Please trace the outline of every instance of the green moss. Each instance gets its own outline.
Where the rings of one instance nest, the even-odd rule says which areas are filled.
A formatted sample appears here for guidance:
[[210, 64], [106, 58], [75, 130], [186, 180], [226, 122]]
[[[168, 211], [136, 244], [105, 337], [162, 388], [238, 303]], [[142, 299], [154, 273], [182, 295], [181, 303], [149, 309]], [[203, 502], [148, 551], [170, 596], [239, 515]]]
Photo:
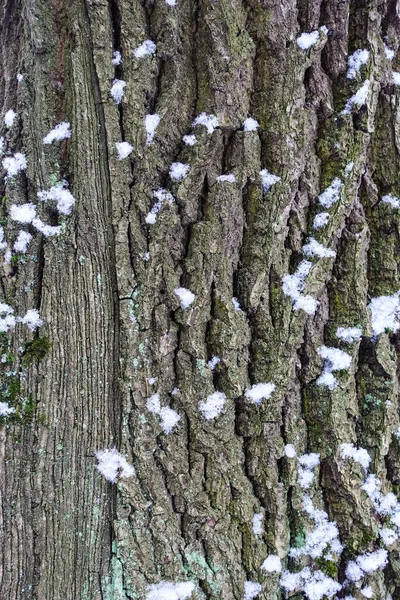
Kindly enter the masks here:
[[326, 575], [334, 579], [336, 579], [338, 574], [338, 570], [337, 566], [332, 560], [328, 560], [325, 558], [321, 557], [316, 559], [316, 563], [321, 571]]
[[51, 348], [51, 344], [46, 336], [39, 338], [41, 337], [36, 338], [32, 341], [26, 344], [22, 357], [22, 366], [28, 366], [34, 362], [42, 360]]

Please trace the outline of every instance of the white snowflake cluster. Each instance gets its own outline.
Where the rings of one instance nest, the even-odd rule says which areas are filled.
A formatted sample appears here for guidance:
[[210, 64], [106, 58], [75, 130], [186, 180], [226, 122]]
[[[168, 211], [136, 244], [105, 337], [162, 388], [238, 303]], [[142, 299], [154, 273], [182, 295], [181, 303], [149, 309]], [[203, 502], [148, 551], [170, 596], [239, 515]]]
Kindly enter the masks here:
[[170, 205], [172, 205], [174, 201], [174, 197], [166, 190], [161, 188], [153, 192], [154, 196], [157, 200], [148, 214], [145, 219], [146, 224], [154, 224], [156, 221], [157, 215], [160, 210], [166, 201]]
[[398, 209], [400, 208], [400, 199], [395, 196], [391, 194], [387, 194], [381, 198], [381, 202], [385, 203], [390, 204], [393, 208]]
[[149, 411], [159, 416], [161, 420], [161, 426], [165, 434], [169, 434], [177, 425], [181, 418], [179, 414], [168, 406], [161, 407], [160, 398], [159, 394], [155, 393], [149, 398], [147, 400], [146, 406]]
[[389, 330], [395, 333], [399, 328], [399, 322], [398, 318], [400, 311], [400, 290], [391, 296], [382, 296], [373, 298], [368, 306], [371, 312], [371, 317], [372, 329], [375, 336], [385, 332], [385, 330]]
[[348, 66], [349, 68], [347, 74], [347, 79], [355, 79], [359, 73], [363, 65], [367, 64], [370, 56], [370, 52], [365, 49], [357, 49], [353, 54], [349, 56], [348, 61]]
[[292, 299], [293, 303], [293, 311], [302, 310], [310, 315], [314, 315], [317, 309], [319, 302], [313, 296], [304, 294], [302, 292], [305, 286], [305, 280], [312, 267], [312, 263], [309, 261], [303, 260], [292, 275], [285, 275], [282, 279], [282, 290], [284, 294]]
[[206, 401], [199, 401], [199, 410], [203, 416], [207, 420], [212, 420], [221, 414], [222, 411], [226, 402], [226, 397], [224, 393], [217, 391], [209, 395], [208, 394]]
[[112, 450], [104, 449], [96, 452], [95, 454], [99, 464], [95, 466], [98, 470], [109, 482], [114, 483], [120, 478], [124, 479], [135, 475], [135, 469], [127, 462], [126, 458], [117, 451], [115, 447]]
[[342, 328], [344, 327], [338, 327], [336, 331], [336, 336], [340, 339], [348, 343], [352, 343], [360, 340], [362, 336], [362, 330], [356, 327]]
[[179, 287], [174, 290], [174, 292], [178, 297], [180, 301], [181, 305], [181, 308], [184, 310], [190, 306], [194, 301], [196, 296], [189, 290], [187, 288]]
[[324, 246], [312, 237], [310, 237], [307, 244], [303, 246], [302, 250], [304, 255], [308, 257], [313, 257], [315, 256], [321, 258], [333, 258], [336, 256], [336, 252]]
[[371, 460], [369, 453], [365, 449], [361, 448], [357, 448], [351, 443], [342, 443], [340, 446], [340, 455], [342, 459], [350, 459], [359, 463], [367, 473]]
[[353, 107], [360, 107], [367, 103], [369, 95], [371, 85], [369, 80], [366, 80], [362, 85], [358, 91], [348, 100], [341, 114], [346, 115], [351, 113]]
[[262, 179], [263, 191], [265, 195], [268, 191], [269, 191], [270, 187], [280, 181], [282, 181], [280, 177], [270, 173], [267, 169], [264, 169], [260, 171], [260, 175]]
[[250, 399], [251, 403], [254, 404], [260, 405], [263, 399], [269, 399], [271, 395], [275, 389], [275, 384], [271, 383], [259, 383], [254, 385], [250, 388], [245, 389], [245, 397]]
[[166, 581], [162, 581], [157, 584], [152, 584], [147, 587], [146, 600], [187, 600], [192, 594], [195, 587], [194, 583], [189, 581], [185, 582], [181, 582], [175, 583]]
[[50, 131], [43, 139], [43, 144], [47, 145], [51, 144], [55, 141], [60, 141], [71, 137], [70, 122], [61, 122], [55, 126], [55, 128]]
[[321, 375], [316, 382], [318, 386], [326, 386], [332, 391], [337, 385], [337, 380], [333, 374], [334, 371], [347, 370], [350, 366], [352, 362], [352, 357], [345, 352], [337, 348], [324, 346], [322, 346], [317, 349], [317, 353], [324, 359], [324, 367]]
[[263, 522], [264, 515], [263, 512], [258, 513], [254, 514], [252, 521], [252, 529], [254, 534], [257, 535], [262, 535], [264, 531]]
[[29, 309], [23, 317], [17, 316], [14, 315], [14, 309], [6, 303], [0, 302], [0, 332], [7, 332], [13, 329], [17, 323], [21, 323], [27, 326], [32, 331], [34, 331], [43, 324], [37, 309]]

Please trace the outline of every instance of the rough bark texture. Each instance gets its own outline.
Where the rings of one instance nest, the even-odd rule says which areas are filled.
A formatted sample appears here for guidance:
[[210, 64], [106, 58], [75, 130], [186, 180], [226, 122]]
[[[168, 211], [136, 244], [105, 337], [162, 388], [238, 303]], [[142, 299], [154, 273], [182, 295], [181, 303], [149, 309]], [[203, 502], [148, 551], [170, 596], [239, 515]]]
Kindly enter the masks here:
[[[399, 92], [391, 79], [400, 62], [386, 60], [383, 42], [397, 52], [400, 11], [396, 0], [177, 0], [176, 7], [152, 0], [2, 0], [0, 95], [4, 114], [11, 107], [19, 115], [11, 130], [2, 125], [9, 149], [26, 153], [28, 169], [3, 185], [3, 222], [10, 243], [21, 226], [7, 218], [9, 205], [33, 201], [45, 221], [56, 224], [58, 218], [35, 194], [65, 177], [77, 201], [58, 238], [33, 237], [27, 255], [17, 255], [2, 268], [1, 298], [19, 313], [37, 307], [45, 324], [33, 335], [21, 324], [2, 338], [3, 350], [12, 357], [1, 365], [2, 399], [18, 409], [1, 427], [1, 493], [0, 598], [12, 600], [143, 600], [148, 583], [191, 580], [196, 584], [193, 599], [241, 600], [245, 579], [262, 583], [261, 599], [280, 598], [279, 575], [262, 573], [259, 567], [268, 554], [279, 554], [286, 566], [288, 550], [313, 527], [300, 506], [304, 492], [297, 484], [297, 462], [284, 457], [284, 445], [291, 442], [299, 453], [319, 452], [322, 460], [309, 493], [338, 525], [345, 550], [333, 573], [343, 583], [345, 564], [354, 554], [378, 549], [377, 522], [362, 486], [365, 471], [357, 464], [339, 459], [339, 444], [350, 441], [371, 452], [371, 470], [382, 480], [385, 493], [400, 486], [398, 379], [400, 338], [389, 331], [372, 340], [369, 299], [399, 291], [399, 211], [379, 201], [383, 194], [400, 195], [400, 127]], [[291, 299], [282, 293], [282, 276], [295, 270], [309, 234], [337, 252], [336, 258], [316, 258], [305, 290], [321, 302], [314, 317], [292, 309]], [[323, 344], [344, 349], [354, 359], [334, 390], [315, 384], [324, 364], [316, 350]], [[96, 470], [95, 450], [117, 447], [135, 467], [136, 476], [111, 485]], [[391, 548], [389, 565], [369, 577], [377, 598], [400, 598], [400, 556], [396, 544]], [[320, 209], [317, 197], [338, 176], [345, 187], [325, 229], [312, 231], [313, 218]], [[158, 417], [146, 410], [146, 399], [155, 392], [182, 417], [176, 430], [165, 436]], [[228, 396], [223, 414], [211, 422], [202, 418], [197, 404], [217, 389]], [[204, 127], [194, 129], [199, 143], [190, 148], [181, 141], [201, 111], [217, 115], [220, 125], [210, 136]], [[370, 60], [355, 80], [346, 79], [348, 55], [360, 47], [370, 50]], [[164, 186], [177, 200], [162, 207], [153, 226], [144, 220], [154, 202], [153, 191]], [[347, 116], [340, 113], [367, 77], [372, 82], [367, 104]], [[72, 139], [46, 147], [41, 139], [63, 119], [71, 123]], [[259, 407], [243, 396], [252, 384], [271, 381], [277, 388]], [[300, 50], [295, 38], [324, 24], [329, 29], [309, 51]], [[335, 338], [336, 328], [359, 325], [365, 336], [349, 345]], [[143, 118], [150, 112], [162, 116], [152, 145], [147, 145]], [[191, 165], [189, 175], [180, 183], [169, 180], [168, 170], [174, 160]], [[148, 38], [157, 44], [156, 54], [136, 60], [131, 51]], [[189, 309], [182, 310], [174, 290], [181, 285], [197, 295]], [[282, 178], [264, 195], [259, 173], [264, 167]], [[119, 107], [109, 91], [115, 76], [128, 82]], [[114, 142], [127, 140], [136, 148], [127, 160], [119, 161]], [[253, 534], [252, 517], [264, 512], [264, 535]], [[260, 122], [257, 132], [243, 132], [243, 122], [249, 115]], [[235, 173], [236, 184], [216, 182], [222, 173]], [[111, 61], [114, 49], [122, 50], [123, 63], [115, 68]], [[222, 360], [213, 372], [206, 364], [214, 354]], [[38, 339], [39, 354], [29, 353], [29, 343]], [[355, 166], [346, 180], [343, 171], [350, 161]], [[236, 296], [243, 310], [236, 310], [231, 298]], [[159, 378], [151, 387], [145, 378]]]

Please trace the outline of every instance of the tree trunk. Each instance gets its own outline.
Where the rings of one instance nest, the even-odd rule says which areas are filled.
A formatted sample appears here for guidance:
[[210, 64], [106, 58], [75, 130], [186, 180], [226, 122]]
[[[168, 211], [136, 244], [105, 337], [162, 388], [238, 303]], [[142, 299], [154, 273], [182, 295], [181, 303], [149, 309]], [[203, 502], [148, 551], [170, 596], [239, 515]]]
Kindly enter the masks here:
[[[2, 115], [12, 108], [17, 114], [10, 128], [3, 123], [4, 157], [25, 153], [28, 167], [12, 177], [3, 168], [3, 225], [8, 248], [2, 251], [1, 301], [13, 308], [16, 317], [38, 308], [43, 325], [33, 331], [22, 321], [2, 333], [1, 400], [15, 411], [1, 418], [1, 559], [0, 598], [15, 600], [166, 600], [165, 587], [150, 595], [148, 584], [194, 582], [194, 592], [167, 598], [242, 600], [246, 581], [254, 582], [260, 600], [284, 597], [286, 591], [314, 600], [324, 597], [320, 582], [330, 580], [325, 595], [343, 597], [400, 598], [400, 542], [386, 542], [381, 528], [391, 528], [397, 537], [395, 500], [385, 513], [383, 494], [400, 491], [399, 393], [398, 378], [400, 338], [397, 328], [399, 265], [400, 128], [398, 58], [400, 9], [396, 0], [177, 0], [175, 7], [162, 0], [68, 0], [3, 0], [1, 25]], [[129, 478], [120, 471], [113, 485], [97, 469], [96, 451], [116, 448], [136, 470]], [[62, 227], [59, 235], [47, 236], [11, 217], [12, 206], [32, 202], [44, 223]], [[315, 509], [324, 509], [319, 526], [336, 523], [343, 549], [304, 550], [319, 525]], [[69, 216], [36, 195], [65, 179], [76, 201]], [[351, 581], [348, 564], [380, 548], [389, 554], [383, 563]], [[70, 122], [72, 137], [46, 145], [42, 140], [59, 122]], [[370, 51], [354, 78], [348, 77], [348, 57], [358, 49]], [[33, 235], [26, 253], [12, 247], [21, 229]], [[369, 494], [362, 488], [368, 474], [376, 474], [383, 486]], [[338, 338], [337, 328], [358, 328], [363, 334], [351, 341]], [[120, 104], [110, 93], [115, 78], [127, 82]], [[168, 176], [172, 162], [191, 167], [181, 180]], [[145, 116], [160, 115], [153, 140], [146, 134]], [[202, 112], [216, 117], [215, 126], [191, 125]], [[175, 290], [181, 286], [196, 296], [186, 309]], [[261, 566], [269, 555], [280, 556], [282, 572], [276, 570]], [[125, 140], [135, 148], [120, 161], [115, 144]], [[134, 51], [147, 39], [156, 43], [156, 50], [142, 56]], [[290, 591], [286, 573], [309, 569]], [[168, 433], [166, 406], [181, 417]], [[328, 223], [316, 230], [313, 219], [321, 212], [329, 213]], [[299, 35], [315, 31], [311, 47], [304, 49]], [[212, 401], [223, 404], [222, 412], [206, 413]], [[183, 135], [196, 135], [195, 145], [184, 144]], [[116, 49], [122, 53], [122, 64], [111, 63]], [[248, 116], [258, 121], [257, 126], [243, 125]], [[149, 397], [161, 406], [150, 411]]]

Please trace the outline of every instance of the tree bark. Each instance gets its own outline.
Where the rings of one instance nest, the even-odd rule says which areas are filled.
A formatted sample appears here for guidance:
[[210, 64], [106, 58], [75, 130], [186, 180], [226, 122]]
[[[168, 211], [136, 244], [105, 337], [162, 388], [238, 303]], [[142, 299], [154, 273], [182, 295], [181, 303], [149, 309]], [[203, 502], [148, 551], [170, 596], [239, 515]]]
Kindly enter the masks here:
[[[1, 420], [1, 557], [0, 598], [12, 600], [144, 600], [149, 583], [191, 581], [196, 585], [191, 598], [240, 600], [246, 580], [261, 583], [260, 600], [285, 597], [278, 573], [259, 570], [267, 555], [279, 555], [284, 569], [318, 568], [343, 585], [348, 560], [383, 547], [378, 532], [383, 520], [362, 488], [366, 474], [360, 463], [342, 458], [340, 447], [345, 442], [367, 450], [372, 458], [369, 470], [382, 481], [382, 492], [399, 492], [399, 334], [394, 326], [375, 336], [371, 323], [370, 300], [400, 291], [399, 210], [380, 199], [386, 195], [400, 196], [400, 97], [391, 72], [400, 70], [399, 57], [389, 60], [384, 46], [398, 52], [400, 8], [395, 0], [180, 0], [172, 7], [163, 0], [2, 1], [0, 95], [4, 114], [11, 108], [18, 114], [11, 129], [2, 124], [6, 155], [24, 152], [28, 169], [2, 181], [3, 225], [10, 249], [22, 228], [34, 235], [26, 254], [14, 253], [10, 263], [3, 260], [0, 297], [20, 315], [36, 307], [44, 323], [35, 333], [21, 323], [2, 335], [1, 396], [16, 412]], [[344, 549], [337, 561], [289, 558], [289, 548], [301, 545], [314, 526], [302, 504], [305, 493], [336, 522]], [[309, 236], [336, 252], [335, 258], [314, 256], [304, 289], [320, 303], [314, 315], [295, 309], [282, 288], [282, 278], [297, 271]], [[400, 598], [400, 544], [390, 545], [387, 565], [365, 578], [377, 598]], [[95, 452], [116, 447], [134, 467], [136, 475], [110, 484], [97, 470]], [[11, 204], [33, 203], [44, 222], [63, 227], [60, 236], [47, 237], [8, 218]], [[352, 357], [350, 369], [334, 373], [338, 384], [333, 390], [317, 383], [325, 364], [318, 351], [322, 346], [340, 348]], [[70, 216], [61, 217], [36, 194], [65, 178], [76, 201]], [[298, 454], [320, 453], [312, 485], [305, 490], [298, 482], [298, 460], [285, 455], [285, 444], [293, 444]], [[313, 230], [314, 216], [323, 210], [317, 198], [338, 177], [344, 186], [324, 228]], [[172, 433], [164, 434], [158, 416], [147, 411], [146, 400], [154, 393], [181, 416]], [[216, 390], [226, 395], [226, 404], [217, 419], [205, 420], [198, 405]], [[354, 79], [346, 78], [348, 57], [359, 48], [370, 51], [369, 60]], [[47, 146], [42, 138], [61, 121], [71, 122], [72, 138]], [[244, 392], [255, 384], [269, 382], [277, 386], [269, 398], [253, 404]], [[163, 204], [153, 225], [145, 222], [159, 188], [168, 189], [175, 201]], [[367, 101], [342, 114], [347, 102], [368, 79], [370, 86]], [[192, 122], [202, 111], [216, 116], [219, 124], [212, 133]], [[337, 327], [360, 327], [363, 336], [352, 344], [336, 336]], [[190, 172], [180, 183], [167, 175], [173, 161], [190, 165]], [[146, 144], [145, 115], [161, 115], [152, 144]], [[117, 104], [109, 93], [115, 78], [127, 81], [122, 102]], [[157, 44], [155, 53], [137, 59], [132, 51], [148, 39]], [[182, 286], [195, 294], [195, 301], [184, 310], [174, 290]], [[318, 29], [317, 43], [304, 51], [295, 40]], [[115, 142], [127, 141], [135, 147], [127, 159], [119, 160]], [[264, 169], [281, 178], [264, 191], [260, 171]], [[262, 512], [264, 533], [254, 534], [252, 518]], [[257, 131], [244, 131], [243, 121], [250, 116], [259, 122]], [[354, 585], [337, 594], [365, 598]], [[216, 181], [221, 174], [235, 174], [235, 183]], [[197, 144], [184, 145], [182, 136], [195, 133]], [[113, 51], [121, 50], [123, 63], [113, 66]], [[213, 371], [207, 363], [214, 356], [221, 358]]]

